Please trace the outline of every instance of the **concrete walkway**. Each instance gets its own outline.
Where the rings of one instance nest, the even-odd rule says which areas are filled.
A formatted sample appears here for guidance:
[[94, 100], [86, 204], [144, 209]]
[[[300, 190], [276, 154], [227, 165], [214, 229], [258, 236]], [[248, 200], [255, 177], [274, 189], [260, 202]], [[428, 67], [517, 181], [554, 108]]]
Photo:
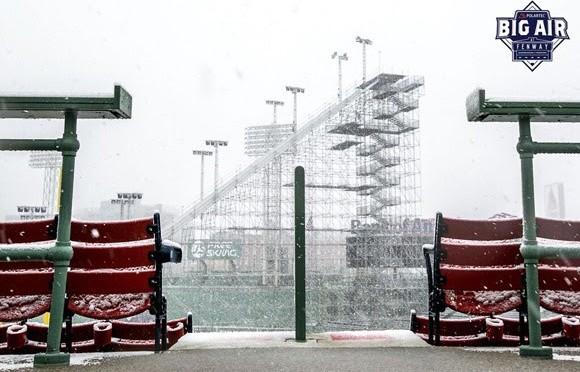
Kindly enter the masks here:
[[[459, 348], [431, 347], [408, 331], [378, 331], [374, 332], [335, 332], [308, 336], [309, 342], [297, 343], [291, 340], [292, 333], [283, 332], [191, 334], [185, 337], [169, 351], [161, 354], [143, 353], [77, 354], [71, 355], [71, 366], [67, 368], [50, 368], [49, 371], [117, 371], [122, 372], [137, 371], [142, 372], [151, 371], [162, 372], [185, 371], [267, 372], [278, 371], [356, 371], [420, 371], [424, 372], [443, 371], [447, 372], [464, 371], [580, 371], [580, 348], [554, 348], [555, 360], [537, 360], [522, 358], [517, 354], [517, 348]], [[32, 356], [1, 356], [0, 361], [0, 370], [31, 371]]]

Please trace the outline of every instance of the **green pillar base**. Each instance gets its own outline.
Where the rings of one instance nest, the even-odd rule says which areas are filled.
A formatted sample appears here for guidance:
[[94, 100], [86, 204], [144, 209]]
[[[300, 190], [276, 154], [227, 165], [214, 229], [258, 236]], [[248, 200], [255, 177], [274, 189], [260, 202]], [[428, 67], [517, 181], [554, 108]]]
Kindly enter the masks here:
[[66, 353], [40, 353], [34, 355], [34, 367], [37, 368], [56, 366], [70, 366], [70, 354]]
[[524, 345], [519, 347], [519, 354], [521, 357], [525, 357], [537, 359], [553, 359], [553, 353], [552, 348], [548, 347], [535, 347], [527, 345]]

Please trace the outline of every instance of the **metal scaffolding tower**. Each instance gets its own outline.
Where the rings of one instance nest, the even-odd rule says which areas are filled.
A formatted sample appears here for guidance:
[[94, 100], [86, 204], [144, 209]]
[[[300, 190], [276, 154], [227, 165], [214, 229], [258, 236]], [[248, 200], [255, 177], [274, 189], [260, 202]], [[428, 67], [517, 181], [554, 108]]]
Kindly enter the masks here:
[[[231, 287], [237, 289], [216, 305], [233, 312], [242, 311], [240, 304], [231, 305], [231, 297], [242, 291], [249, 297], [251, 290], [272, 288], [275, 299], [265, 307], [269, 320], [287, 312], [286, 288], [293, 283], [294, 221], [293, 178], [295, 165], [303, 165], [306, 176], [306, 232], [307, 270], [310, 302], [309, 317], [316, 329], [343, 329], [401, 327], [407, 322], [409, 307], [424, 308], [427, 303], [421, 244], [431, 237], [432, 225], [420, 219], [421, 204], [419, 116], [418, 111], [423, 84], [423, 77], [392, 74], [380, 74], [362, 84], [345, 92], [344, 96], [324, 106], [293, 133], [291, 125], [265, 125], [246, 128], [246, 153], [255, 159], [248, 167], [221, 183], [214, 192], [187, 208], [184, 214], [163, 230], [177, 234], [169, 238], [179, 241], [188, 249], [183, 270], [172, 274], [184, 297], [204, 296], [204, 288], [214, 288], [210, 298], [216, 301], [216, 287], [224, 294]], [[259, 317], [252, 321], [237, 313], [244, 320], [244, 326], [252, 328], [283, 328], [288, 326], [280, 319], [271, 324]], [[215, 259], [220, 241], [237, 254], [224, 259]], [[200, 315], [199, 324], [234, 326], [231, 321], [207, 319]], [[213, 245], [198, 249], [208, 239], [212, 239]], [[252, 304], [257, 314], [260, 300], [254, 299]]]

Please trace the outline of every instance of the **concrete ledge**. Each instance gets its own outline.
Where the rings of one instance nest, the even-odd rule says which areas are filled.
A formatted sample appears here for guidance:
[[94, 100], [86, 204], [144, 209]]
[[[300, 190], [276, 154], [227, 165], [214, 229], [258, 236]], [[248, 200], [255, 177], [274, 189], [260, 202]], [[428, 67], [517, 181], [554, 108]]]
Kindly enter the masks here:
[[350, 331], [307, 334], [307, 342], [294, 342], [295, 333], [291, 331], [275, 332], [232, 332], [210, 333], [196, 333], [188, 334], [181, 338], [170, 350], [210, 349], [233, 348], [261, 348], [284, 347], [319, 347], [326, 348], [349, 347], [430, 347], [425, 341], [410, 331], [406, 330], [386, 330], [382, 331]]

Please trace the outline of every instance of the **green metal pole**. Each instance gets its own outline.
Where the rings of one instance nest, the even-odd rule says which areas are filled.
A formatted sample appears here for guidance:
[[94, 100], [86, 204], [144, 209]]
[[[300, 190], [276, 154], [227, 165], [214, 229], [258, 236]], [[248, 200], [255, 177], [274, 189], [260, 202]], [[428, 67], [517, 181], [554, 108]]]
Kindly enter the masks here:
[[305, 262], [305, 181], [304, 168], [300, 166], [295, 168], [295, 263], [295, 311], [296, 321], [295, 340], [298, 342], [306, 342], [306, 322], [305, 277], [306, 273]]
[[541, 334], [538, 270], [536, 223], [534, 193], [533, 160], [533, 153], [528, 151], [523, 151], [528, 145], [532, 143], [530, 123], [530, 117], [527, 115], [519, 115], [519, 122], [520, 135], [517, 149], [520, 154], [521, 163], [523, 222], [523, 238], [521, 251], [524, 258], [526, 273], [526, 288], [528, 319], [529, 339], [529, 345], [524, 345], [520, 346], [520, 355], [530, 357], [544, 359], [552, 359], [552, 349], [547, 347], [542, 349]]
[[46, 353], [36, 354], [34, 360], [34, 366], [57, 365], [70, 365], [70, 355], [66, 353], [60, 353], [61, 335], [64, 311], [67, 274], [68, 269], [73, 253], [70, 240], [70, 228], [71, 224], [75, 159], [79, 147], [77, 136], [77, 112], [69, 110], [65, 114], [65, 121], [64, 132], [62, 140], [63, 144], [62, 154], [63, 158], [61, 182], [61, 200], [54, 261], [54, 278], [51, 303], [51, 314], [48, 333]]
[[0, 141], [0, 150], [5, 151], [57, 151], [62, 143], [62, 139], [37, 139], [33, 140], [27, 139], [4, 139]]

